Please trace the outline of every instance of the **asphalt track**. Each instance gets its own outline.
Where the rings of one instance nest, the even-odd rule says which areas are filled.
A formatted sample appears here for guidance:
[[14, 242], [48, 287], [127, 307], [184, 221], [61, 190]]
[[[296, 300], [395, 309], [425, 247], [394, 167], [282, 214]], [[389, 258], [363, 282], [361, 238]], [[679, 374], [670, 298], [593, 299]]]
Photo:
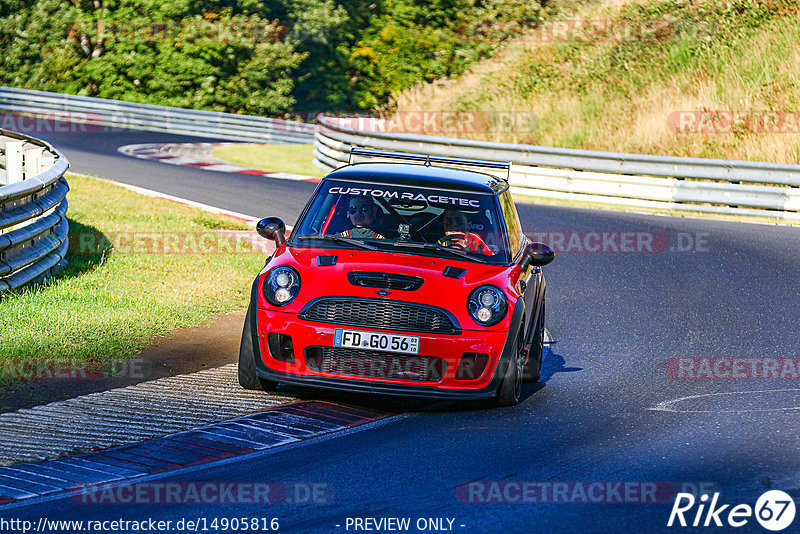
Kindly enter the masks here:
[[[799, 357], [800, 275], [800, 232], [792, 228], [525, 204], [518, 204], [525, 232], [649, 232], [661, 239], [668, 235], [671, 248], [660, 252], [563, 252], [547, 270], [548, 328], [553, 338], [540, 385], [526, 387], [524, 401], [516, 408], [488, 410], [449, 404], [430, 405], [347, 433], [189, 473], [167, 476], [164, 481], [266, 481], [328, 484], [334, 497], [325, 503], [262, 505], [78, 505], [67, 498], [0, 512], [0, 517], [67, 519], [171, 519], [207, 517], [278, 517], [282, 532], [355, 532], [345, 529], [347, 518], [387, 517], [454, 518], [454, 532], [653, 532], [690, 530], [666, 526], [673, 498], [657, 503], [510, 502], [506, 503], [470, 502], [456, 487], [470, 481], [556, 481], [587, 484], [592, 481], [664, 481], [677, 491], [704, 483], [721, 493], [721, 503], [754, 505], [759, 494], [775, 488], [800, 498], [800, 381], [796, 379], [673, 379], [666, 372], [671, 357], [777, 358]], [[116, 146], [139, 142], [172, 142], [189, 138], [149, 133], [103, 135], [88, 143], [79, 137], [49, 136], [70, 159], [73, 169], [248, 214], [282, 216], [291, 225], [315, 184], [189, 170], [117, 155]], [[753, 518], [737, 532], [765, 532]], [[800, 530], [799, 517], [785, 532]], [[375, 403], [357, 396], [352, 402]]]
[[117, 147], [130, 144], [166, 142], [196, 142], [231, 141], [137, 131], [119, 130], [90, 133], [72, 134], [33, 133], [32, 135], [49, 141], [66, 155], [71, 165], [71, 171], [93, 175], [183, 198], [256, 217], [271, 215], [282, 217], [290, 224], [298, 215], [296, 206], [304, 206], [316, 184], [309, 182], [296, 183], [291, 181], [236, 174], [220, 173], [164, 164], [125, 156], [117, 152]]

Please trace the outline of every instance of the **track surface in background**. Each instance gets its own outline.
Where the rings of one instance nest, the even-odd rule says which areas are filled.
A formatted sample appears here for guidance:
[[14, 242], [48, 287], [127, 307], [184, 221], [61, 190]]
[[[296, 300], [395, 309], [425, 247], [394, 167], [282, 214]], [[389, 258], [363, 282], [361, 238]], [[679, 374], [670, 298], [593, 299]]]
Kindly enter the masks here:
[[[666, 373], [671, 357], [797, 357], [800, 340], [797, 318], [800, 311], [800, 231], [791, 228], [520, 204], [519, 208], [525, 232], [651, 232], [669, 237], [673, 246], [686, 247], [690, 239], [694, 250], [651, 253], [561, 253], [547, 269], [547, 325], [553, 339], [540, 385], [526, 387], [524, 401], [517, 408], [486, 410], [470, 405], [436, 404], [364, 430], [166, 479], [170, 481], [258, 481], [324, 483], [334, 491], [331, 501], [317, 504], [136, 506], [79, 505], [67, 499], [0, 512], [2, 516], [37, 518], [117, 519], [204, 517], [279, 517], [281, 531], [344, 532], [347, 517], [452, 517], [455, 530], [460, 532], [609, 531], [641, 529], [648, 532], [674, 530], [666, 527], [673, 499], [657, 504], [554, 503], [498, 504], [463, 502], [455, 488], [468, 481], [666, 481], [679, 490], [681, 483], [712, 483], [724, 503], [752, 505], [766, 489], [780, 489], [800, 498], [800, 380], [676, 380]], [[312, 184], [192, 171], [117, 155], [116, 146], [140, 142], [173, 142], [190, 138], [150, 133], [130, 133], [88, 140], [57, 136], [48, 138], [68, 156], [75, 169], [248, 214], [279, 215], [292, 225], [313, 188]], [[318, 399], [340, 401], [341, 395], [314, 393]], [[744, 531], [763, 531], [752, 517]]]
[[114, 132], [71, 134], [37, 133], [33, 135], [50, 142], [65, 154], [71, 163], [70, 171], [93, 175], [183, 198], [256, 217], [274, 215], [283, 218], [288, 226], [293, 224], [298, 215], [296, 206], [304, 206], [317, 184], [309, 182], [294, 183], [284, 180], [238, 174], [216, 173], [128, 157], [116, 152], [119, 146], [143, 143], [172, 143], [225, 142], [225, 140], [192, 137], [151, 132], [118, 131]]

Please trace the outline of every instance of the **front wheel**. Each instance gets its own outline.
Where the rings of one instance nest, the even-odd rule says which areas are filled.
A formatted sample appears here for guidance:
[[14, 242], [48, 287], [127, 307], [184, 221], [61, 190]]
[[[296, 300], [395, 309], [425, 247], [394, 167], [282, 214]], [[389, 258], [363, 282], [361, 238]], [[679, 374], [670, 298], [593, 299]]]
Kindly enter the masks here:
[[278, 383], [273, 381], [261, 378], [257, 375], [255, 365], [255, 356], [252, 333], [255, 319], [253, 311], [253, 306], [250, 306], [246, 314], [240, 346], [238, 362], [238, 379], [240, 386], [246, 389], [253, 390], [274, 391], [277, 387]]
[[525, 367], [524, 382], [538, 382], [540, 378], [543, 358], [544, 337], [545, 325], [545, 301], [543, 300], [532, 343], [531, 344], [529, 356]]
[[522, 329], [518, 335], [513, 349], [511, 361], [509, 363], [510, 369], [508, 369], [502, 382], [498, 390], [497, 396], [493, 399], [496, 407], [506, 407], [515, 406], [519, 403], [522, 392], [522, 385], [523, 369], [525, 361], [524, 340]]

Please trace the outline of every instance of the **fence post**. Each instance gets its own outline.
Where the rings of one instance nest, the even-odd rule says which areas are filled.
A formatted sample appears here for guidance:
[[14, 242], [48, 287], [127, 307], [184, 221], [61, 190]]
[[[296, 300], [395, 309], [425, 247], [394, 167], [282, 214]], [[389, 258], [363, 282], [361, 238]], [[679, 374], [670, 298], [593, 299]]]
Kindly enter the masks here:
[[44, 155], [44, 148], [40, 147], [35, 147], [24, 150], [24, 163], [25, 179], [27, 179], [40, 175], [55, 164], [55, 158], [50, 155]]
[[49, 156], [41, 156], [36, 159], [36, 176], [43, 173], [51, 168], [55, 165], [55, 157], [51, 155]]
[[11, 184], [23, 181], [23, 141], [5, 141], [5, 171], [6, 184]]

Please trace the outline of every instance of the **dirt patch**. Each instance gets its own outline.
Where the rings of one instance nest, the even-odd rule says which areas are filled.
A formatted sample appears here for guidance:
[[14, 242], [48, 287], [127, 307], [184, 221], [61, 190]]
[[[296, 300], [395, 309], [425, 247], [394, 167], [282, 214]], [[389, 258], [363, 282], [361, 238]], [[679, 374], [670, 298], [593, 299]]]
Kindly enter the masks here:
[[0, 393], [0, 413], [32, 407], [109, 389], [127, 386], [155, 379], [194, 372], [236, 362], [245, 314], [243, 310], [216, 316], [204, 324], [175, 330], [166, 335], [153, 338], [151, 346], [129, 360], [120, 363], [115, 369], [115, 375], [95, 378], [45, 379], [27, 381], [17, 388]]

